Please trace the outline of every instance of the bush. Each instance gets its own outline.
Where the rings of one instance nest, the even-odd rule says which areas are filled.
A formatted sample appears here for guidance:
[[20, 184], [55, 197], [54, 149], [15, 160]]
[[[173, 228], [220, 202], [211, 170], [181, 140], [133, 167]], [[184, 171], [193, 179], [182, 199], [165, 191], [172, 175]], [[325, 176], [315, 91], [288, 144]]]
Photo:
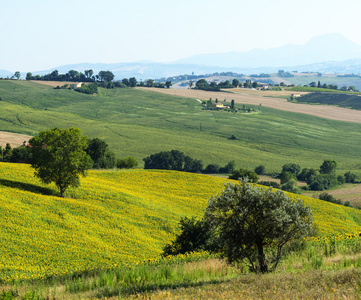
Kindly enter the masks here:
[[263, 175], [265, 171], [265, 167], [264, 165], [260, 165], [256, 167], [255, 170], [254, 170], [257, 175]]
[[258, 178], [257, 174], [249, 170], [243, 169], [238, 169], [240, 170], [236, 170], [228, 177], [229, 179], [242, 180], [242, 181], [249, 180], [250, 182], [257, 183], [259, 178]]
[[286, 183], [281, 186], [281, 188], [282, 190], [296, 194], [300, 194], [301, 191], [299, 187], [297, 186], [298, 182], [296, 180], [292, 179]]
[[318, 176], [312, 176], [309, 181], [308, 185], [311, 190], [317, 190], [322, 191], [330, 188], [330, 184], [328, 180], [324, 177], [320, 175], [316, 175]]
[[326, 192], [321, 193], [318, 197], [321, 200], [333, 203], [342, 205], [342, 201], [340, 199], [336, 199], [331, 195]]
[[118, 159], [116, 163], [116, 167], [120, 169], [128, 169], [136, 167], [138, 164], [137, 160], [134, 157], [130, 156], [129, 156], [122, 159]]
[[281, 185], [278, 183], [274, 181], [261, 181], [259, 182], [258, 183], [258, 184], [271, 187], [279, 189], [281, 188]]
[[300, 165], [293, 163], [290, 163], [283, 165], [282, 169], [282, 173], [285, 172], [289, 172], [296, 175], [296, 177], [299, 173], [301, 169]]
[[180, 227], [181, 231], [179, 235], [177, 235], [175, 240], [163, 248], [162, 256], [174, 255], [187, 253], [188, 252], [205, 250], [212, 251], [216, 251], [220, 249], [219, 244], [214, 237], [215, 235], [210, 226], [204, 219], [198, 220], [194, 217], [190, 218], [185, 217], [180, 220]]
[[219, 165], [215, 164], [210, 164], [208, 165], [207, 165], [204, 171], [204, 173], [213, 174], [219, 173], [220, 168]]
[[348, 183], [355, 183], [356, 179], [356, 175], [352, 173], [349, 171], [344, 174], [345, 182]]
[[289, 171], [283, 171], [281, 174], [281, 184], [284, 184], [291, 180], [296, 180], [297, 182], [297, 179], [296, 174]]
[[317, 175], [317, 171], [315, 169], [311, 168], [312, 169], [305, 168], [303, 169], [302, 170], [299, 174], [298, 173], [297, 179], [301, 181], [305, 181], [308, 182], [311, 176]]

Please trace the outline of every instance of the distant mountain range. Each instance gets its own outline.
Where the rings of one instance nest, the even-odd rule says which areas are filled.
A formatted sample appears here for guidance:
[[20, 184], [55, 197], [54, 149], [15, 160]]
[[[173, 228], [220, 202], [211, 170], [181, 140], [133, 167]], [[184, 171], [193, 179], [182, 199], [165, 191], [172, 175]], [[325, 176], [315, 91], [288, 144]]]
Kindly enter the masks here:
[[[315, 37], [303, 45], [288, 45], [276, 48], [265, 50], [256, 49], [246, 52], [238, 52], [207, 54], [196, 55], [173, 62], [169, 63], [160, 63], [144, 61], [125, 63], [101, 64], [85, 63], [69, 65], [59, 66], [49, 70], [37, 71], [31, 71], [33, 75], [37, 74], [42, 75], [47, 74], [56, 69], [61, 73], [65, 73], [71, 70], [83, 71], [91, 68], [96, 73], [102, 70], [108, 70], [113, 72], [116, 79], [134, 77], [145, 80], [149, 78], [165, 78], [178, 75], [189, 74], [207, 74], [217, 72], [225, 72], [229, 71], [246, 74], [265, 73], [271, 73], [276, 72], [280, 69], [287, 71], [297, 70], [299, 72], [303, 72], [308, 71], [326, 73], [361, 73], [361, 46], [347, 39], [339, 34], [327, 34], [321, 36]], [[9, 77], [14, 74], [5, 70], [0, 70], [0, 77]], [[25, 78], [26, 73], [22, 73], [22, 78]]]

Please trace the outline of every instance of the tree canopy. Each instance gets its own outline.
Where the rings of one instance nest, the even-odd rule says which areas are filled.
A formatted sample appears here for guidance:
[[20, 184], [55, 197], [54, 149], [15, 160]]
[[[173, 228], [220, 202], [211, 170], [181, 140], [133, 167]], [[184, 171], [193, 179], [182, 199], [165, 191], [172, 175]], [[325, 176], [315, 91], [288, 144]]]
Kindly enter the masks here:
[[239, 261], [244, 261], [248, 263], [251, 270], [265, 273], [276, 268], [282, 256], [283, 247], [292, 240], [302, 238], [311, 233], [313, 219], [311, 210], [309, 206], [305, 206], [301, 200], [295, 201], [289, 199], [285, 193], [279, 190], [275, 191], [271, 188], [267, 189], [248, 183], [244, 183], [238, 184], [228, 183], [221, 194], [209, 199], [207, 208], [205, 214], [205, 219], [219, 234], [220, 242], [224, 247], [224, 254], [230, 262]]
[[79, 185], [79, 179], [80, 175], [84, 176], [87, 169], [91, 167], [91, 160], [85, 151], [88, 146], [88, 140], [87, 136], [82, 136], [81, 130], [73, 127], [68, 129], [63, 129], [55, 128], [48, 130], [41, 131], [38, 135], [32, 138], [29, 142], [31, 148], [32, 160], [31, 166], [35, 169], [35, 176], [39, 177], [44, 183], [48, 184], [52, 182], [59, 188], [61, 197], [64, 197], [64, 193], [68, 187]]

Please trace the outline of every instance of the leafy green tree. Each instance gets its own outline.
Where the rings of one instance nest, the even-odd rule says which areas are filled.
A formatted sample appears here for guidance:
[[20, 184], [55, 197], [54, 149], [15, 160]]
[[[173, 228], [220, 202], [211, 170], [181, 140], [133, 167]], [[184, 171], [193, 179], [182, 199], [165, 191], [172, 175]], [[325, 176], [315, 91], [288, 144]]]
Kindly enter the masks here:
[[283, 165], [282, 169], [282, 173], [287, 171], [288, 172], [292, 173], [297, 176], [299, 173], [301, 169], [300, 165], [293, 163], [290, 163]]
[[10, 143], [7, 143], [4, 150], [3, 151], [3, 161], [8, 162], [11, 160], [12, 152], [13, 151], [11, 146]]
[[35, 176], [40, 178], [44, 183], [48, 184], [52, 182], [59, 188], [61, 197], [64, 197], [64, 193], [68, 187], [80, 185], [79, 179], [80, 175], [85, 176], [86, 170], [91, 167], [91, 160], [85, 150], [88, 145], [88, 140], [87, 136], [82, 136], [81, 130], [73, 127], [68, 129], [63, 129], [55, 128], [48, 130], [41, 131], [38, 135], [32, 138], [29, 142], [31, 149], [32, 161], [31, 167], [35, 169]]
[[30, 73], [29, 71], [26, 75], [26, 80], [32, 80], [33, 78], [31, 71]]
[[18, 71], [16, 71], [13, 76], [15, 78], [18, 80], [20, 79], [21, 75], [22, 74]]
[[257, 88], [259, 86], [257, 82], [255, 80], [253, 83], [252, 81], [252, 86], [253, 88]]
[[110, 71], [100, 71], [98, 74], [100, 81], [102, 81], [111, 82], [114, 78], [114, 74]]
[[260, 165], [255, 168], [255, 173], [258, 175], [263, 175], [265, 171], [265, 167], [264, 165]]
[[170, 81], [166, 81], [165, 83], [165, 87], [169, 89], [172, 85], [172, 82]]
[[17, 147], [12, 150], [12, 154], [10, 158], [11, 163], [12, 162], [19, 163], [30, 163], [31, 161], [31, 151], [30, 147], [24, 146], [19, 146], [21, 147]]
[[238, 79], [234, 79], [232, 80], [232, 84], [236, 89], [238, 87], [240, 83]]
[[188, 84], [188, 85], [191, 90], [194, 84], [194, 81], [192, 80], [190, 80]]
[[132, 87], [136, 87], [137, 83], [137, 81], [135, 77], [131, 77], [130, 79], [129, 77], [129, 86]]
[[204, 170], [204, 173], [209, 174], [215, 174], [219, 173], [219, 170], [220, 168], [218, 164], [209, 164], [209, 166], [208, 164]]
[[198, 220], [194, 217], [190, 218], [185, 217], [180, 220], [180, 234], [176, 236], [176, 239], [169, 244], [164, 247], [163, 250], [162, 256], [175, 255], [180, 254], [184, 254], [188, 252], [197, 251], [212, 251], [219, 250], [219, 245], [214, 238], [214, 234], [210, 228], [210, 226], [204, 219]]
[[120, 169], [130, 169], [136, 167], [138, 164], [137, 160], [133, 157], [131, 156], [129, 156], [122, 159], [118, 159], [116, 163], [116, 167]]
[[257, 174], [249, 170], [243, 169], [238, 169], [240, 170], [236, 170], [227, 178], [231, 179], [245, 181], [247, 180], [254, 183], [257, 183], [259, 178], [258, 178]]
[[322, 174], [334, 174], [336, 173], [337, 163], [335, 160], [327, 159], [328, 160], [324, 160], [324, 161], [320, 167], [320, 171], [318, 171]]
[[148, 79], [148, 81], [147, 79], [145, 83], [147, 87], [153, 87], [154, 85], [154, 80], [150, 79]]
[[297, 180], [293, 179], [291, 179], [281, 186], [281, 188], [282, 190], [296, 194], [300, 194], [301, 191], [299, 187], [298, 188], [298, 184]]
[[210, 198], [208, 202], [208, 206], [205, 213], [205, 220], [212, 226], [211, 228], [219, 233], [219, 239], [222, 246], [224, 256], [231, 262], [243, 261], [248, 263], [252, 271], [258, 271], [265, 273], [275, 270], [279, 262], [283, 255], [283, 247], [292, 240], [300, 239], [312, 233], [312, 212], [309, 206], [305, 206], [301, 200], [296, 201], [289, 199], [285, 193], [279, 190], [275, 191], [272, 188], [266, 189], [253, 184], [245, 183], [238, 184], [228, 183], [221, 194]]
[[101, 138], [96, 138], [89, 140], [87, 149], [86, 150], [93, 162], [93, 166], [92, 167], [96, 169], [106, 169], [113, 168], [115, 164], [115, 157], [113, 153], [108, 149], [108, 145], [105, 141], [100, 139]]
[[284, 184], [291, 180], [296, 180], [297, 182], [297, 178], [295, 174], [291, 172], [287, 171], [283, 171], [281, 174], [281, 184]]
[[344, 174], [345, 182], [348, 183], [354, 183], [356, 180], [356, 175], [352, 173], [349, 171]]

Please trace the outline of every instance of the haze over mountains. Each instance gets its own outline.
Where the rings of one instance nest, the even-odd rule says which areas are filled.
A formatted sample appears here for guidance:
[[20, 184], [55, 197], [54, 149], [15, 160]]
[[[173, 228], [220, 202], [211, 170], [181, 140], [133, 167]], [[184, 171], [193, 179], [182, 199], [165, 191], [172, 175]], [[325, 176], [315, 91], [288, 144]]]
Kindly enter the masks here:
[[[327, 34], [313, 38], [303, 45], [287, 45], [280, 47], [266, 50], [256, 49], [246, 52], [237, 52], [206, 54], [200, 54], [168, 63], [161, 63], [144, 61], [125, 63], [104, 64], [100, 63], [87, 63], [59, 66], [49, 70], [38, 71], [30, 70], [22, 70], [22, 78], [29, 71], [34, 75], [39, 74], [41, 75], [46, 74], [56, 69], [61, 73], [65, 73], [72, 69], [79, 71], [83, 71], [87, 69], [92, 69], [96, 73], [102, 70], [107, 70], [112, 71], [117, 79], [121, 79], [125, 77], [135, 77], [138, 79], [159, 78], [192, 73], [201, 74], [230, 71], [247, 74], [254, 73], [266, 73], [277, 72], [280, 68], [289, 71], [296, 70], [300, 72], [309, 71], [327, 73], [361, 73], [361, 46], [347, 39], [339, 34]], [[0, 76], [5, 77], [10, 76], [14, 73], [4, 70], [0, 70]]]

